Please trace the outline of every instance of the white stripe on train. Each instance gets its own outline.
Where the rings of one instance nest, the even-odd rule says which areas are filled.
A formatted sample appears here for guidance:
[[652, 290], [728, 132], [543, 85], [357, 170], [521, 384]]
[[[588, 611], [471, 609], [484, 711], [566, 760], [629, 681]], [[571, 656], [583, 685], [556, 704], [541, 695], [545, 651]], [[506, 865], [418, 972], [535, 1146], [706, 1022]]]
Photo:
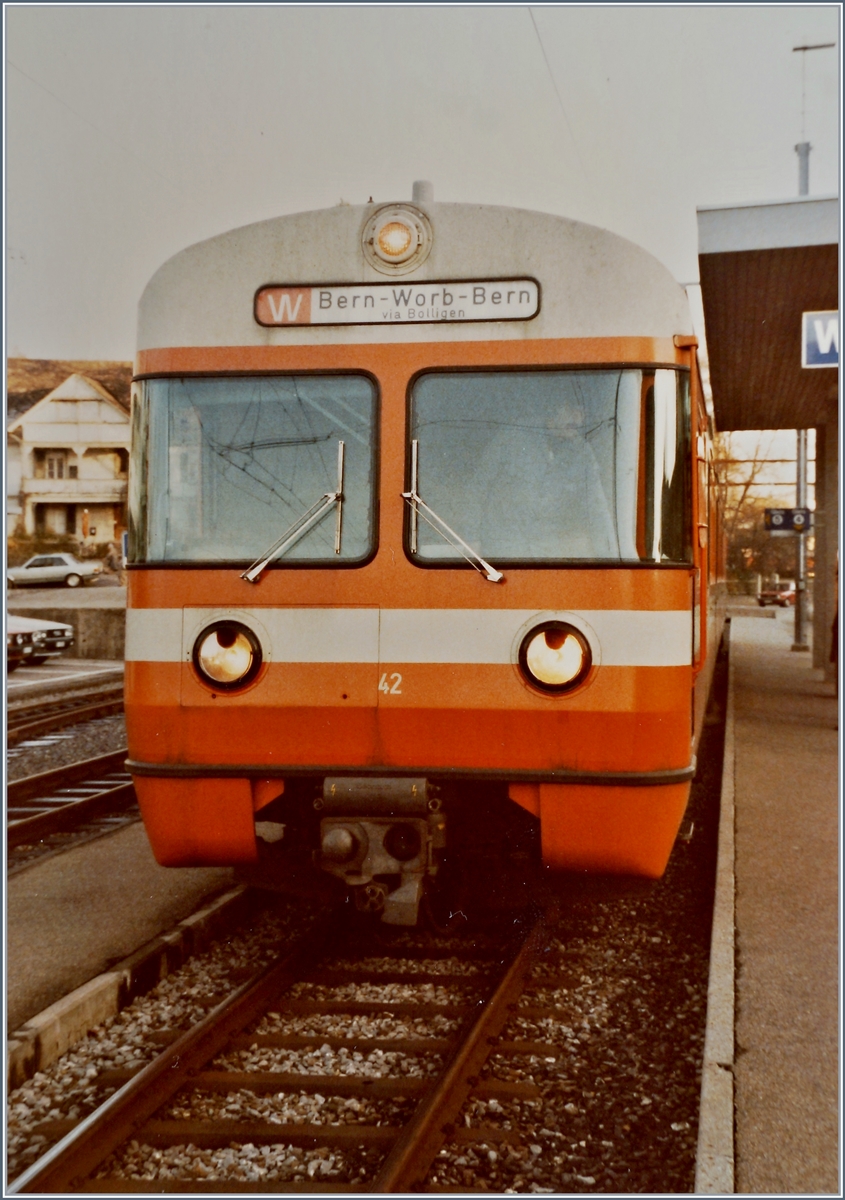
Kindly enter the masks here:
[[569, 619], [588, 633], [603, 666], [687, 666], [691, 664], [692, 620], [690, 611], [594, 610], [547, 612], [513, 610], [330, 608], [258, 608], [131, 609], [127, 613], [125, 659], [130, 662], [188, 662], [197, 635], [211, 622], [225, 619], [242, 620], [258, 634], [268, 661], [294, 663], [372, 663], [511, 664], [514, 660], [517, 635], [535, 621], [552, 618]]

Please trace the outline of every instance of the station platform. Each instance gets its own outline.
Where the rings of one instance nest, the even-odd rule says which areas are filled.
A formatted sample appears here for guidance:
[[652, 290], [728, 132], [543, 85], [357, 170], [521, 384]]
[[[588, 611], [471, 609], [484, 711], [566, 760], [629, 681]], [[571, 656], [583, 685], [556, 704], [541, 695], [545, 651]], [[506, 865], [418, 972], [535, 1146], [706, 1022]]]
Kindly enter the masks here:
[[839, 1172], [839, 836], [838, 707], [833, 685], [812, 668], [812, 654], [791, 651], [795, 615], [790, 608], [767, 620], [770, 610], [731, 615], [735, 903], [734, 1192], [746, 1194], [841, 1194]]
[[54, 657], [36, 666], [22, 665], [7, 680], [7, 702], [12, 703], [73, 690], [84, 687], [116, 684], [122, 681], [124, 676], [124, 663], [118, 660], [81, 659], [65, 657]]
[[233, 886], [233, 872], [228, 868], [190, 868], [170, 871], [154, 861], [142, 824], [138, 822], [35, 864], [11, 876], [6, 883], [7, 1034], [12, 1034], [31, 1018], [190, 914], [207, 898]]

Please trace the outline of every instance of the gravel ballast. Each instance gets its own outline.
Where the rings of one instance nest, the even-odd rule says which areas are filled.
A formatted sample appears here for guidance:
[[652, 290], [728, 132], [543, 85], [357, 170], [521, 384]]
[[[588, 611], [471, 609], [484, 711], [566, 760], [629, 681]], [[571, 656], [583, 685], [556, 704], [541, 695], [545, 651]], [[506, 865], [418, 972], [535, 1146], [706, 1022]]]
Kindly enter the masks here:
[[188, 1030], [208, 1013], [209, 998], [220, 998], [273, 959], [302, 933], [304, 925], [314, 917], [309, 905], [292, 902], [276, 902], [272, 908], [250, 920], [160, 982], [154, 989], [93, 1030], [74, 1049], [10, 1094], [7, 1152], [10, 1180], [48, 1148], [43, 1140], [31, 1134], [37, 1123], [63, 1117], [78, 1119], [93, 1111], [114, 1089], [97, 1086], [98, 1074], [118, 1068], [138, 1068], [151, 1060], [161, 1049], [161, 1031]]
[[34, 744], [23, 743], [9, 749], [7, 754], [8, 778], [10, 782], [29, 776], [53, 770], [80, 761], [115, 752], [126, 746], [125, 714], [119, 713], [64, 728], [38, 739], [31, 739]]

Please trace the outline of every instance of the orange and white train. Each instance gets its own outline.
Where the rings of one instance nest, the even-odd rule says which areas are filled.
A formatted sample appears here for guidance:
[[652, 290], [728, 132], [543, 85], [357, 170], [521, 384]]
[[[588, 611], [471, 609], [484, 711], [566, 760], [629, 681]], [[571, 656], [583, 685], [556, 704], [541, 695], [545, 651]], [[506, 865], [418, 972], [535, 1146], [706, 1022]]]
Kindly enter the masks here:
[[686, 294], [654, 257], [614, 234], [561, 217], [486, 205], [435, 203], [430, 185], [417, 183], [410, 202], [346, 206], [266, 220], [192, 246], [165, 263], [143, 293], [134, 381], [126, 661], [126, 705], [130, 766], [154, 854], [165, 865], [233, 864], [271, 886], [343, 888], [390, 924], [415, 924], [422, 900], [459, 878], [506, 879], [510, 860], [534, 857], [552, 871], [627, 873], [657, 878], [665, 867], [687, 803], [723, 613], [721, 542], [710, 463], [712, 423], [703, 397]]

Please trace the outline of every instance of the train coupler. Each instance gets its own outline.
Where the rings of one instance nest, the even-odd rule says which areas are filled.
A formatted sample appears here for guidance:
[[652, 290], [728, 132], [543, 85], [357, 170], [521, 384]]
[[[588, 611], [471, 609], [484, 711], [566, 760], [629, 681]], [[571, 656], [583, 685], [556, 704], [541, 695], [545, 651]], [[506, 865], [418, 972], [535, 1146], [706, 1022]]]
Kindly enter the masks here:
[[446, 824], [437, 795], [425, 779], [361, 779], [339, 778], [325, 780], [322, 797], [313, 802], [320, 815], [320, 848], [315, 855], [316, 864], [351, 887], [358, 910], [380, 914], [385, 924], [416, 926], [426, 878], [437, 874], [437, 850], [444, 848]]

